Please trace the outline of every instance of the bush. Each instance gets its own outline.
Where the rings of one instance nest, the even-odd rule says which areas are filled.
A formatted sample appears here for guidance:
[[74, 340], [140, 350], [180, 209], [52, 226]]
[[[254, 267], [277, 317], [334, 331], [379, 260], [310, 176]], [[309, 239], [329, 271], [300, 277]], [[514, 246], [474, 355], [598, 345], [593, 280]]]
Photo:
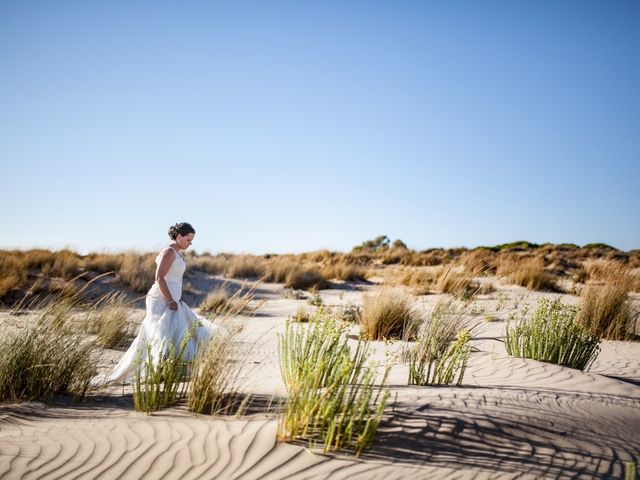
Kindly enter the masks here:
[[375, 385], [375, 368], [368, 363], [368, 345], [359, 340], [354, 352], [349, 348], [346, 338], [342, 336], [343, 328], [330, 315], [320, 312], [308, 325], [295, 325], [287, 320], [284, 334], [279, 335], [279, 355], [281, 370], [288, 392], [284, 414], [278, 428], [278, 440], [283, 441], [306, 439], [311, 446], [317, 439], [324, 444], [324, 452], [343, 448], [354, 449], [356, 457], [373, 442], [389, 393], [384, 386], [389, 370], [385, 370], [381, 385]]
[[409, 340], [415, 337], [421, 319], [411, 299], [401, 291], [389, 289], [383, 289], [375, 295], [363, 295], [363, 309], [361, 318], [362, 324], [362, 337], [367, 340], [381, 340], [389, 338], [401, 338], [405, 340]]
[[509, 355], [535, 359], [582, 370], [586, 370], [598, 355], [600, 339], [575, 322], [578, 308], [563, 303], [559, 301], [551, 302], [547, 299], [542, 299], [531, 320], [523, 319], [513, 327], [507, 326], [505, 337], [505, 347]]

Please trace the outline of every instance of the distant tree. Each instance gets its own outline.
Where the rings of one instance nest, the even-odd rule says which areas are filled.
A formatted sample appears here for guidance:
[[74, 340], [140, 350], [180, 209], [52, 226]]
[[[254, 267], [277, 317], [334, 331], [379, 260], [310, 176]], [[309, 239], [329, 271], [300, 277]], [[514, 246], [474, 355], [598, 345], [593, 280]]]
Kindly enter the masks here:
[[408, 248], [406, 244], [401, 240], [400, 239], [396, 239], [392, 244], [392, 247], [398, 249], [402, 249], [407, 250]]
[[368, 240], [364, 242], [360, 245], [354, 247], [353, 252], [364, 251], [378, 252], [389, 248], [390, 240], [386, 235], [381, 235], [372, 240]]

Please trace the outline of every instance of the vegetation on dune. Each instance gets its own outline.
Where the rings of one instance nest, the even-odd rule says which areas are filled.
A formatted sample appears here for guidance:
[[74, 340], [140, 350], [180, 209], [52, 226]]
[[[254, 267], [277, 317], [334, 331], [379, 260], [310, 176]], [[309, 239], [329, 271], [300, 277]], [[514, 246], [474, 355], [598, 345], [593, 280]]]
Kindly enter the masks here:
[[587, 369], [597, 356], [599, 350], [600, 338], [576, 322], [578, 309], [574, 306], [566, 305], [558, 300], [553, 302], [547, 299], [542, 299], [531, 319], [523, 319], [512, 326], [508, 324], [505, 335], [505, 347], [508, 355], [535, 359], [582, 370]]
[[350, 449], [358, 455], [372, 443], [385, 408], [389, 392], [384, 386], [389, 370], [385, 368], [380, 383], [376, 383], [376, 368], [368, 362], [369, 348], [367, 343], [359, 340], [353, 350], [349, 345], [342, 326], [331, 314], [321, 311], [308, 323], [304, 325], [287, 321], [284, 333], [279, 335], [279, 358], [282, 375], [288, 392], [284, 413], [278, 427], [278, 437], [279, 441], [307, 440], [310, 445], [320, 441], [325, 453], [331, 450]]
[[93, 346], [85, 335], [73, 328], [71, 318], [74, 312], [75, 302], [68, 297], [54, 296], [39, 304], [34, 314], [35, 318], [17, 330], [4, 331], [0, 343], [0, 401], [9, 401], [36, 400], [47, 401], [55, 394], [69, 394], [79, 401], [86, 395], [91, 377], [97, 372], [97, 360], [93, 352]]
[[134, 388], [133, 397], [135, 410], [150, 413], [175, 404], [186, 395], [187, 378], [191, 362], [185, 361], [185, 354], [186, 348], [194, 333], [188, 331], [184, 336], [183, 340], [177, 348], [174, 344], [168, 344], [166, 354], [162, 354], [165, 345], [161, 346], [160, 351], [154, 353], [153, 345], [147, 344], [144, 359], [138, 357], [134, 378]]
[[86, 328], [89, 333], [97, 335], [97, 344], [103, 348], [113, 348], [126, 346], [129, 338], [133, 334], [129, 320], [129, 312], [125, 294], [122, 292], [111, 292], [106, 294], [94, 304], [91, 308], [87, 319]]
[[416, 343], [409, 350], [409, 373], [408, 384], [413, 385], [433, 385], [440, 384], [447, 385], [455, 382], [460, 387], [471, 349], [469, 342], [472, 337], [472, 330], [466, 312], [469, 302], [461, 301], [455, 298], [450, 298], [438, 303], [428, 319], [419, 330]]
[[422, 318], [411, 298], [400, 290], [384, 288], [377, 293], [370, 295], [365, 294], [363, 298], [363, 308], [361, 316], [361, 336], [367, 340], [381, 340], [393, 338], [401, 338], [408, 341], [414, 338]]

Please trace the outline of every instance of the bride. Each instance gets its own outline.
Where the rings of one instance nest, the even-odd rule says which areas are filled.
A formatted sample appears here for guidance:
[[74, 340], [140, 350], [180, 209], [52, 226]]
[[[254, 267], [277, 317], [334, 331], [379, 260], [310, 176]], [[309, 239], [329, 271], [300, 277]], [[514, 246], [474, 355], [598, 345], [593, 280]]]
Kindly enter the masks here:
[[142, 323], [138, 334], [127, 351], [111, 372], [95, 376], [91, 381], [91, 387], [99, 387], [113, 382], [130, 381], [139, 366], [148, 361], [156, 363], [167, 355], [172, 347], [179, 350], [186, 335], [191, 335], [184, 351], [184, 359], [188, 361], [193, 358], [199, 345], [205, 342], [220, 328], [194, 312], [181, 300], [182, 288], [182, 278], [186, 268], [186, 262], [181, 252], [191, 246], [196, 230], [188, 223], [178, 223], [169, 228], [169, 236], [173, 243], [161, 251], [155, 259], [157, 266], [155, 280], [146, 297], [146, 315]]

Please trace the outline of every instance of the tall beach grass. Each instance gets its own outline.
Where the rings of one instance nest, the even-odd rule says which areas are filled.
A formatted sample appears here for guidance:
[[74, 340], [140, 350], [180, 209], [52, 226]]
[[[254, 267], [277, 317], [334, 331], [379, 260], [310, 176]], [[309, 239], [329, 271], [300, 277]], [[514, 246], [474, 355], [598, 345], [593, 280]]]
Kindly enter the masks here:
[[322, 443], [324, 453], [331, 450], [344, 449], [353, 450], [357, 456], [372, 443], [385, 408], [389, 392], [384, 386], [389, 370], [385, 369], [381, 382], [376, 384], [376, 369], [368, 361], [369, 355], [368, 344], [360, 339], [353, 350], [348, 346], [347, 338], [342, 335], [342, 327], [331, 315], [321, 311], [306, 326], [288, 321], [283, 334], [279, 335], [279, 355], [281, 370], [288, 393], [284, 413], [278, 428], [279, 441], [307, 440], [311, 446], [316, 442]]

